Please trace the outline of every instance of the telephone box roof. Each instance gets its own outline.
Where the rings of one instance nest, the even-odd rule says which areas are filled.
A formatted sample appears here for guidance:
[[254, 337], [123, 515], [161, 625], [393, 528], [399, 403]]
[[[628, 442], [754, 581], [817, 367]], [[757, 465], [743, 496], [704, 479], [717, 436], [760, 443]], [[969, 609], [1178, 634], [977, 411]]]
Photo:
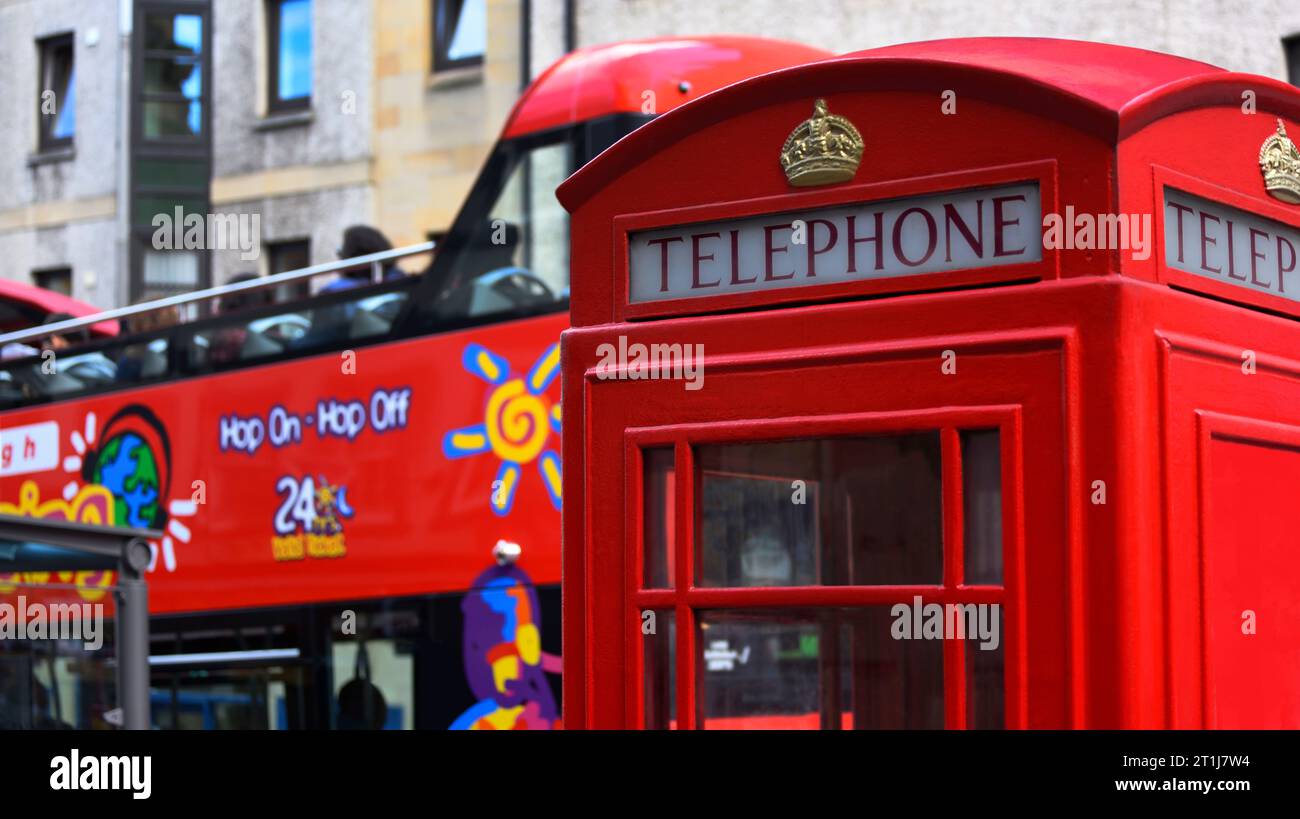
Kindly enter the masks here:
[[1141, 49], [1103, 43], [1046, 38], [983, 37], [939, 40], [901, 44], [846, 54], [841, 59], [872, 61], [903, 59], [960, 66], [1019, 77], [1035, 84], [1053, 87], [1078, 97], [1081, 104], [1089, 104], [1117, 113], [1143, 96], [1171, 84], [1197, 77], [1228, 73], [1222, 68], [1177, 56]]
[[990, 37], [936, 40], [883, 47], [790, 67], [740, 82], [723, 93], [688, 104], [640, 128], [571, 177], [556, 193], [570, 211], [591, 196], [601, 185], [671, 143], [714, 122], [781, 101], [841, 92], [906, 91], [929, 93], [952, 90], [960, 97], [980, 99], [1048, 116], [1115, 144], [1156, 120], [1182, 110], [1213, 106], [1240, 108], [1248, 91], [1257, 110], [1300, 120], [1300, 89], [1271, 78], [1229, 71], [1204, 63], [1154, 51], [1101, 43], [1047, 38]]

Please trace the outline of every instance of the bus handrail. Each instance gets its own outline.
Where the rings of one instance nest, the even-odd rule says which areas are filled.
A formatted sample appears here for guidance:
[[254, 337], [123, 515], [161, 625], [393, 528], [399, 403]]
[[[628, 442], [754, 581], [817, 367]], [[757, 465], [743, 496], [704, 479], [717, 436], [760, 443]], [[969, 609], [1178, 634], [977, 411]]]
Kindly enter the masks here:
[[334, 261], [240, 282], [221, 285], [62, 321], [15, 331], [0, 335], [0, 345], [39, 339], [73, 330], [84, 328], [106, 321], [140, 315], [168, 307], [194, 304], [235, 293], [255, 291], [311, 278], [318, 275], [354, 269], [368, 265], [373, 265], [375, 281], [379, 281], [382, 276], [381, 263], [430, 252], [437, 246], [431, 241], [371, 254]]

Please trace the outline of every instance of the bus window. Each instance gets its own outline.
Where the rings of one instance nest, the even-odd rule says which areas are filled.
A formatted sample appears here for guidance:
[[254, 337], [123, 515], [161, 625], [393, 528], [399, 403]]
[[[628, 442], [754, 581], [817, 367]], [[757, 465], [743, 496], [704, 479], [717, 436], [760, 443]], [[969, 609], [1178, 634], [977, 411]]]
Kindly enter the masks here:
[[467, 207], [466, 219], [458, 227], [464, 244], [452, 257], [442, 280], [450, 285], [437, 310], [442, 319], [473, 318], [508, 312], [542, 310], [568, 300], [568, 214], [554, 197], [554, 190], [572, 169], [572, 148], [568, 141], [540, 145], [524, 153], [515, 163], [496, 163], [497, 168], [507, 164], [503, 185], [490, 207], [474, 213]]
[[150, 696], [154, 726], [164, 730], [261, 730], [303, 727], [302, 719], [291, 723], [287, 710], [291, 690], [302, 687], [306, 674], [302, 667], [272, 664], [247, 667], [230, 665], [188, 669], [162, 673], [155, 670]]
[[76, 640], [30, 640], [26, 641], [6, 641], [0, 649], [0, 730], [36, 729], [40, 730], [61, 729], [93, 730], [111, 728], [107, 716], [117, 705], [115, 674], [111, 644], [98, 650], [89, 650]]
[[415, 727], [416, 653], [420, 624], [419, 609], [382, 605], [367, 610], [348, 609], [338, 614], [334, 619], [330, 652], [332, 667], [332, 709], [335, 729], [344, 730], [408, 730]]
[[300, 612], [274, 611], [233, 613], [202, 618], [156, 619], [151, 627], [150, 672], [151, 721], [156, 728], [168, 730], [286, 729], [314, 727], [315, 720], [313, 708], [314, 664], [309, 651], [308, 631]]

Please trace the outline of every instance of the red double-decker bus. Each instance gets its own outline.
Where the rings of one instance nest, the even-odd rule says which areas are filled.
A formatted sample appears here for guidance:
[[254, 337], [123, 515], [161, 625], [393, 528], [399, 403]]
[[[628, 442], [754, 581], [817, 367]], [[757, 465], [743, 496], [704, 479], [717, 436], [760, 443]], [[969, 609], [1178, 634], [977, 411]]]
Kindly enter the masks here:
[[[827, 56], [809, 47], [757, 38], [707, 37], [629, 42], [577, 51], [550, 67], [521, 97], [449, 233], [439, 244], [391, 251], [102, 314], [101, 321], [194, 306], [215, 316], [0, 363], [0, 513], [157, 529], [150, 574], [152, 721], [161, 728], [549, 728], [559, 726], [560, 473], [559, 334], [567, 325], [569, 225], [553, 189], [575, 169], [656, 113], [742, 78]], [[114, 703], [111, 643], [97, 652], [71, 651], [63, 643], [0, 642], [0, 725], [100, 727]], [[0, 600], [62, 598], [111, 606], [111, 572], [6, 572], [0, 551]], [[246, 306], [276, 284], [338, 271], [348, 265], [373, 267], [375, 283], [292, 302]], [[382, 275], [386, 267], [424, 261], [419, 275]], [[80, 319], [39, 329], [47, 337], [80, 327]], [[38, 335], [0, 335], [0, 342], [38, 344]]]

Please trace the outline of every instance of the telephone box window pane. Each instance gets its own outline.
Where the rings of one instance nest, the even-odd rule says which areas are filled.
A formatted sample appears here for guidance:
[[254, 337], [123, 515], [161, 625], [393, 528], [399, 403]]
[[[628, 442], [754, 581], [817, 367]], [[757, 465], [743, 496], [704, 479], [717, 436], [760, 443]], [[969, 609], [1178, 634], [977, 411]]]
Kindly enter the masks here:
[[821, 631], [815, 619], [797, 612], [746, 613], [727, 611], [706, 611], [699, 616], [698, 660], [703, 680], [701, 728], [712, 729], [815, 729], [820, 728], [822, 655]]
[[[675, 663], [676, 649], [675, 613], [671, 610], [652, 611], [653, 619], [648, 622], [644, 614], [639, 613], [642, 633], [644, 684], [643, 692], [644, 708], [644, 725], [646, 729], [662, 730], [676, 727], [676, 667]], [[653, 633], [647, 633], [647, 628], [652, 628]]]
[[890, 634], [894, 618], [888, 605], [856, 609], [753, 611], [708, 611], [700, 613], [699, 660], [704, 688], [699, 697], [702, 727], [719, 729], [936, 729], [944, 727], [943, 674], [943, 644], [941, 640], [897, 640]]
[[697, 583], [707, 587], [936, 584], [942, 582], [942, 529], [940, 447], [937, 431], [898, 435], [798, 440], [765, 443], [700, 446], [697, 451], [700, 495]]
[[644, 520], [643, 545], [643, 584], [645, 588], [669, 588], [673, 587], [675, 535], [675, 476], [674, 449], [670, 447], [643, 450], [644, 488], [643, 516]]
[[1000, 436], [998, 430], [975, 430], [961, 432], [964, 528], [964, 569], [966, 585], [1002, 585], [1003, 577], [1002, 495], [1001, 486]]
[[992, 640], [968, 639], [965, 645], [967, 689], [967, 727], [973, 729], [1001, 729], [1005, 727], [1004, 703], [1004, 650], [1005, 638], [1004, 619], [999, 608], [996, 645]]

